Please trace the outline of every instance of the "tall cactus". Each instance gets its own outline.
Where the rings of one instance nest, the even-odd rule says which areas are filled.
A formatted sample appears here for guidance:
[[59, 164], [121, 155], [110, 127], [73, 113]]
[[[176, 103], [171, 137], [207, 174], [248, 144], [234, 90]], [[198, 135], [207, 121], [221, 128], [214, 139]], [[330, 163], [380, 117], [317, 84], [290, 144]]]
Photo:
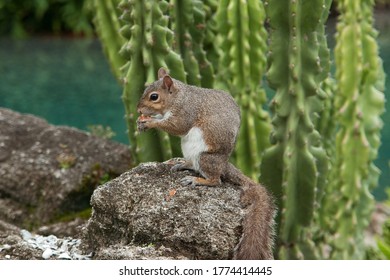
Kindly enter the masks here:
[[236, 150], [236, 163], [242, 171], [254, 179], [258, 180], [261, 155], [264, 149], [269, 146], [269, 142], [270, 122], [268, 113], [263, 110], [262, 106], [266, 101], [265, 92], [260, 87], [261, 79], [266, 67], [267, 33], [264, 26], [265, 17], [265, 13], [262, 2], [257, 0], [224, 0], [219, 3], [217, 18], [219, 37], [221, 48], [221, 53], [218, 78], [225, 88], [231, 92], [241, 107], [242, 118], [242, 122]]
[[[214, 33], [206, 29], [212, 12], [216, 5], [213, 0], [204, 1], [184, 1], [168, 0], [164, 1], [150, 0], [146, 1], [132, 0], [122, 0], [118, 6], [121, 13], [119, 19], [114, 7], [118, 4], [118, 0], [99, 1], [95, 0], [96, 16], [95, 22], [99, 32], [99, 36], [102, 41], [115, 75], [124, 82], [124, 89], [122, 98], [125, 106], [127, 124], [132, 156], [135, 162], [167, 159], [171, 157], [180, 155], [180, 148], [175, 137], [170, 136], [162, 132], [150, 132], [138, 134], [135, 127], [136, 105], [140, 95], [143, 91], [146, 84], [154, 81], [158, 69], [163, 66], [168, 68], [172, 76], [184, 82], [205, 87], [212, 87], [214, 79], [214, 70], [206, 55], [203, 45], [204, 40], [212, 41]], [[175, 34], [169, 27], [175, 28]]]
[[267, 75], [270, 87], [276, 90], [276, 94], [270, 106], [274, 114], [272, 121], [274, 128], [271, 136], [272, 146], [265, 152], [261, 167], [261, 181], [271, 188], [277, 199], [280, 211], [278, 218], [279, 230], [278, 234], [279, 258], [288, 259], [319, 258], [311, 238], [310, 226], [324, 185], [327, 171], [327, 159], [325, 151], [322, 146], [322, 140], [314, 124], [315, 116], [322, 108], [322, 101], [325, 97], [319, 85], [327, 77], [329, 63], [322, 60], [319, 55], [326, 47], [326, 43], [323, 25], [327, 17], [330, 4], [329, 0], [286, 0], [282, 1], [266, 1], [265, 5], [270, 26], [270, 40], [269, 69]]
[[182, 56], [188, 83], [193, 85], [206, 87], [210, 88], [213, 87], [214, 77], [214, 71], [212, 66], [206, 56], [203, 45], [206, 33], [206, 15], [207, 17], [206, 7], [202, 0], [173, 0], [174, 9], [173, 14], [173, 29], [175, 30], [176, 46], [178, 51]]
[[167, 15], [169, 7], [169, 1], [162, 1], [152, 0], [148, 1], [134, 0], [122, 0], [119, 6], [122, 11], [121, 19], [124, 23], [122, 29], [122, 33], [128, 41], [122, 46], [121, 53], [128, 62], [123, 68], [125, 72], [124, 82], [123, 101], [125, 106], [127, 123], [132, 155], [136, 162], [140, 161], [163, 160], [178, 154], [179, 145], [171, 145], [171, 138], [166, 133], [153, 131], [141, 134], [138, 134], [136, 130], [136, 106], [139, 98], [145, 88], [145, 84], [153, 82], [158, 69], [162, 66], [167, 67], [173, 76], [183, 81], [186, 79], [184, 69], [181, 58], [172, 48], [174, 33], [168, 28], [169, 18]]
[[[369, 192], [378, 181], [378, 170], [373, 164], [379, 145], [379, 132], [382, 126], [380, 118], [384, 101], [383, 92], [384, 76], [375, 39], [376, 33], [372, 26], [372, 12], [373, 0], [338, 0], [341, 16], [338, 26], [337, 45], [335, 50], [337, 87], [336, 95], [334, 80], [329, 77], [329, 51], [326, 43], [324, 24], [327, 18], [331, 0], [220, 0], [163, 0], [123, 0], [119, 3], [120, 21], [114, 8], [119, 0], [95, 1], [98, 32], [116, 75], [124, 80], [123, 100], [125, 105], [132, 154], [135, 161], [162, 160], [179, 154], [179, 145], [173, 144], [174, 139], [163, 133], [152, 131], [138, 135], [135, 128], [136, 105], [146, 83], [152, 82], [159, 67], [166, 66], [173, 76], [185, 82], [206, 87], [222, 87], [232, 93], [242, 108], [242, 123], [235, 158], [240, 168], [251, 177], [256, 178], [261, 159], [261, 181], [273, 191], [279, 205], [278, 226], [278, 257], [288, 259], [319, 258], [325, 250], [334, 258], [362, 258], [364, 253], [362, 235], [374, 202]], [[265, 94], [259, 87], [266, 63], [269, 67], [267, 75], [270, 87], [277, 92], [271, 103], [273, 130], [271, 134], [271, 144], [260, 158], [264, 148], [269, 146], [270, 121], [262, 106], [265, 102]], [[264, 27], [265, 9], [267, 13], [270, 33], [269, 45], [267, 48], [267, 33]], [[320, 239], [326, 244], [327, 250], [313, 244]], [[268, 62], [265, 53], [269, 49]], [[332, 158], [329, 165], [327, 156]]]
[[119, 0], [104, 1], [96, 0], [93, 1], [95, 11], [94, 22], [99, 37], [103, 44], [103, 49], [110, 63], [113, 72], [115, 76], [119, 81], [122, 77], [121, 68], [126, 61], [124, 57], [119, 54], [119, 50], [125, 42], [125, 38], [120, 35], [119, 33], [121, 26], [119, 18], [119, 11], [116, 6], [119, 4]]
[[337, 259], [362, 259], [365, 255], [363, 240], [363, 233], [368, 225], [370, 215], [373, 209], [374, 200], [370, 192], [377, 184], [379, 172], [373, 163], [380, 144], [380, 131], [382, 124], [380, 117], [384, 107], [384, 97], [383, 93], [384, 79], [381, 61], [378, 55], [378, 47], [375, 39], [377, 34], [373, 27], [372, 11], [374, 0], [338, 0], [338, 7], [340, 14], [337, 31], [335, 54], [337, 86], [337, 93], [335, 97], [336, 117], [339, 124], [336, 140], [335, 162], [330, 177], [330, 185], [327, 191], [323, 216], [326, 229], [330, 229], [332, 235], [328, 238], [327, 243], [332, 245], [331, 257]]

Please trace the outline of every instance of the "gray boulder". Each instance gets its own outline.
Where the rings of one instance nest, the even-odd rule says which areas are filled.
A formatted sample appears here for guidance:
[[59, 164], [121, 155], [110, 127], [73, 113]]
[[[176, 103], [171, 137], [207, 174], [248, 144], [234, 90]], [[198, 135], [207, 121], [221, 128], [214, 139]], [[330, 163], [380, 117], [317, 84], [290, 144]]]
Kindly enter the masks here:
[[109, 252], [113, 251], [116, 258], [132, 258], [132, 254], [126, 254], [125, 247], [137, 246], [150, 247], [163, 251], [162, 255], [177, 259], [185, 258], [194, 259], [228, 259], [232, 258], [234, 246], [238, 243], [242, 230], [241, 223], [245, 213], [240, 204], [240, 188], [226, 183], [218, 187], [208, 187], [204, 186], [192, 187], [180, 185], [180, 179], [192, 173], [188, 171], [178, 172], [171, 172], [171, 167], [175, 160], [163, 163], [152, 163], [142, 164], [96, 189], [91, 199], [91, 204], [93, 208], [92, 215], [83, 232], [83, 240], [89, 249], [95, 252], [95, 258], [110, 258]]
[[[82, 240], [70, 237], [59, 238], [54, 235], [41, 235], [32, 233], [26, 230], [23, 230], [13, 225], [0, 220], [0, 260], [59, 260], [82, 260], [91, 259], [93, 253], [89, 252], [82, 253]], [[148, 260], [165, 259], [185, 259], [185, 257], [181, 257], [177, 255], [172, 255], [172, 250], [163, 246], [157, 248], [153, 246], [124, 246], [119, 244], [102, 249], [95, 256], [95, 258], [112, 260], [121, 259]]]
[[39, 118], [29, 115], [20, 114], [0, 107], [0, 219], [24, 228], [30, 229], [53, 222], [57, 222], [59, 218], [81, 211], [88, 208], [90, 197], [95, 187], [103, 182], [115, 177], [129, 169], [131, 161], [127, 146], [90, 135], [90, 134], [73, 128], [51, 125]]

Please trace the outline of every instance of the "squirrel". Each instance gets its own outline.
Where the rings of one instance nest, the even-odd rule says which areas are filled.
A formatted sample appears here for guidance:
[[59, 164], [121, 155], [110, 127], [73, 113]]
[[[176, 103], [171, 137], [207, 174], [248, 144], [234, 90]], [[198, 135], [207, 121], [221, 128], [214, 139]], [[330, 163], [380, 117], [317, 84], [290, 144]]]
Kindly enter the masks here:
[[181, 180], [181, 184], [195, 186], [199, 185], [212, 186], [217, 186], [221, 184], [221, 180], [242, 186], [241, 203], [247, 210], [243, 222], [243, 233], [240, 240], [234, 250], [233, 259], [273, 259], [274, 218], [276, 210], [272, 197], [263, 186], [254, 182], [229, 162], [229, 157], [234, 149], [240, 126], [241, 117], [239, 107], [232, 96], [226, 92], [221, 90], [209, 89], [188, 85], [172, 78], [164, 68], [159, 68], [158, 73], [158, 79], [146, 88], [137, 105], [137, 111], [140, 115], [137, 120], [137, 128], [140, 132], [154, 128], [162, 130], [170, 134], [181, 137], [181, 147], [185, 162], [177, 164], [172, 167], [173, 171], [188, 170], [193, 170], [199, 173], [202, 177], [186, 176]]

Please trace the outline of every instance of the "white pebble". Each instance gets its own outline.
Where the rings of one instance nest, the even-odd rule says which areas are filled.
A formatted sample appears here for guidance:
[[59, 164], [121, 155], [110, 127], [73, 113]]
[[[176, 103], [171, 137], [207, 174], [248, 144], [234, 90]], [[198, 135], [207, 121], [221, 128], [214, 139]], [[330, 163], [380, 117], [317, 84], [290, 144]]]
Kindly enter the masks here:
[[0, 248], [0, 252], [3, 250], [7, 250], [11, 248], [11, 245], [7, 244], [6, 244], [1, 247]]
[[47, 248], [44, 252], [43, 251], [42, 258], [47, 259], [48, 259], [53, 255], [53, 251], [49, 248]]
[[5, 255], [6, 260], [7, 259], [10, 259], [11, 258], [10, 255]]
[[69, 254], [65, 252], [66, 253], [61, 253], [58, 257], [58, 259], [62, 259], [71, 260], [72, 259], [69, 255]]
[[21, 235], [24, 240], [27, 241], [32, 238], [32, 234], [28, 231], [23, 229], [22, 231], [21, 229]]
[[68, 251], [68, 241], [67, 240], [63, 240], [63, 242], [60, 249], [61, 252], [65, 252]]
[[46, 237], [46, 241], [52, 245], [55, 245], [57, 243], [58, 239], [57, 237], [53, 235], [50, 235]]

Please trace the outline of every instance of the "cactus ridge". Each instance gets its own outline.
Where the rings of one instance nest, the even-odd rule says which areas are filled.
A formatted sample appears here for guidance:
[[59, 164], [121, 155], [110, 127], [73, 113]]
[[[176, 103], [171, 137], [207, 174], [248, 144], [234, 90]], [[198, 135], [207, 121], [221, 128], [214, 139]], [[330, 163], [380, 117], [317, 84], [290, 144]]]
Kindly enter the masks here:
[[169, 18], [168, 14], [170, 5], [169, 1], [158, 1], [122, 0], [119, 9], [123, 12], [121, 17], [123, 25], [121, 29], [129, 33], [126, 41], [121, 48], [121, 52], [128, 61], [121, 67], [125, 74], [123, 79], [124, 83], [124, 88], [122, 97], [126, 111], [126, 121], [128, 125], [128, 132], [131, 145], [131, 153], [136, 162], [156, 160], [162, 161], [181, 154], [177, 145], [172, 145], [172, 141], [178, 141], [164, 132], [150, 132], [139, 134], [136, 129], [136, 125], [135, 116], [137, 115], [136, 106], [139, 98], [143, 92], [146, 84], [153, 82], [158, 69], [163, 66], [168, 68], [175, 77], [184, 81], [186, 77], [183, 64], [180, 57], [172, 48], [174, 35], [169, 28]]
[[377, 34], [373, 26], [372, 12], [373, 6], [373, 1], [344, 1], [339, 1], [340, 18], [337, 27], [337, 42], [335, 50], [336, 74], [335, 117], [339, 124], [336, 138], [336, 142], [334, 166], [330, 175], [330, 185], [324, 200], [325, 210], [323, 221], [330, 230], [331, 234], [328, 240], [332, 248], [331, 257], [337, 259], [361, 259], [365, 257], [363, 232], [367, 228], [369, 219], [374, 207], [374, 200], [371, 194], [372, 188], [377, 185], [379, 173], [373, 162], [377, 156], [377, 152], [380, 144], [380, 131], [382, 124], [380, 117], [384, 110], [383, 77], [382, 63], [378, 55], [378, 47], [375, 39]]
[[[384, 110], [384, 74], [376, 40], [377, 32], [373, 27], [373, 0], [341, 0], [337, 2], [340, 15], [337, 26], [336, 46], [334, 52], [336, 71], [335, 78], [329, 74], [331, 61], [324, 28], [332, 0], [287, 0], [281, 1], [259, 0], [147, 0], [94, 0], [96, 15], [94, 21], [106, 55], [116, 76], [124, 85], [122, 98], [124, 103], [132, 156], [135, 164], [141, 161], [161, 161], [180, 154], [178, 139], [161, 132], [152, 131], [140, 134], [136, 130], [136, 104], [146, 84], [154, 81], [157, 70], [162, 66], [168, 68], [172, 76], [186, 83], [209, 88], [215, 87], [229, 91], [241, 107], [242, 123], [233, 159], [240, 169], [255, 180], [260, 179], [274, 194], [280, 210], [277, 220], [278, 228], [277, 257], [287, 259], [314, 259], [318, 258], [359, 259], [364, 257], [365, 249], [362, 234], [367, 226], [374, 202], [371, 192], [378, 182], [379, 170], [374, 164], [380, 143], [380, 133], [383, 123], [380, 117]], [[265, 71], [269, 87], [276, 91], [270, 104], [271, 115], [262, 108], [267, 101], [261, 83]]]
[[266, 101], [265, 92], [260, 87], [261, 80], [264, 73], [266, 65], [267, 37], [267, 32], [264, 26], [265, 17], [265, 11], [261, 1], [251, 0], [223, 0], [219, 2], [216, 19], [219, 33], [219, 41], [221, 48], [218, 80], [219, 86], [231, 92], [240, 106], [242, 115], [242, 121], [235, 154], [236, 164], [241, 170], [253, 179], [257, 181], [259, 176], [259, 169], [262, 153], [269, 145], [270, 119], [268, 114], [262, 107]]
[[117, 50], [119, 50], [126, 40], [126, 36], [130, 36], [130, 30], [121, 28], [119, 17], [116, 7], [119, 1], [118, 0], [106, 1], [99, 3], [102, 1], [95, 0], [93, 3], [95, 11], [94, 22], [98, 34], [103, 43], [103, 49], [105, 54], [109, 59], [111, 68], [116, 78], [120, 81], [121, 75], [122, 77], [121, 66], [127, 61], [120, 55], [119, 55]]
[[292, 259], [309, 258], [319, 258], [312, 241], [307, 237], [311, 234], [308, 228], [312, 223], [315, 211], [319, 204], [319, 199], [323, 191], [328, 167], [327, 156], [315, 124], [315, 115], [321, 113], [325, 96], [319, 86], [325, 78], [329, 66], [325, 60], [320, 60], [320, 54], [327, 53], [328, 49], [326, 43], [323, 26], [327, 17], [329, 7], [324, 0], [305, 1], [300, 0], [290, 1], [265, 1], [266, 8], [271, 31], [270, 42], [269, 65], [267, 77], [270, 86], [277, 91], [271, 103], [271, 108], [274, 114], [272, 119], [273, 129], [271, 136], [272, 147], [266, 150], [261, 167], [262, 181], [271, 188], [278, 198], [279, 208], [283, 209], [278, 217], [280, 245], [280, 257]]

